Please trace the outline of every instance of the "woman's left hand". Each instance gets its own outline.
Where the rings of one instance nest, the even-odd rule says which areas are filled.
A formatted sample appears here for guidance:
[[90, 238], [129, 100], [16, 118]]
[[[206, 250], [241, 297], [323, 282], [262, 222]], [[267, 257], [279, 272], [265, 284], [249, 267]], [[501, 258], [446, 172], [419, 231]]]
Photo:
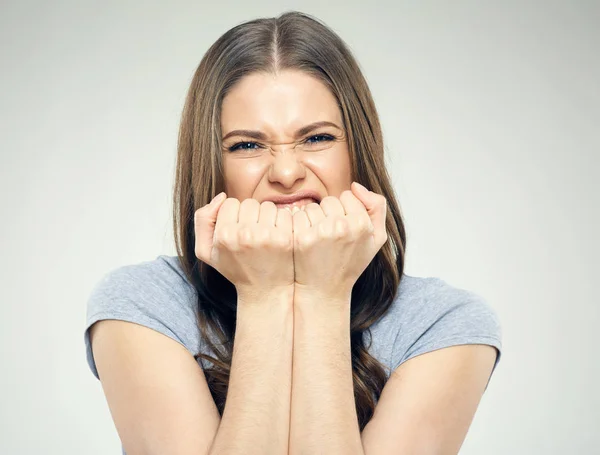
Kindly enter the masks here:
[[300, 292], [333, 299], [349, 299], [354, 284], [387, 240], [386, 223], [387, 204], [384, 196], [369, 191], [357, 182], [353, 182], [351, 189], [342, 192], [339, 199], [332, 196], [325, 197], [319, 204], [313, 203], [306, 205], [303, 210], [297, 211], [293, 216], [295, 290]]

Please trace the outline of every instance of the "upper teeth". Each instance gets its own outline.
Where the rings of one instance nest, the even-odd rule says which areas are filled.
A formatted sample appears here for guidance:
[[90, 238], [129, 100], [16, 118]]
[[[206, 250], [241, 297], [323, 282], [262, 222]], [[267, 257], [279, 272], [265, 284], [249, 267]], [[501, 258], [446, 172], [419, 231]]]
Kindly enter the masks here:
[[303, 198], [305, 199], [300, 199], [295, 201], [291, 203], [277, 203], [276, 205], [281, 208], [299, 206], [297, 207], [302, 207], [312, 202], [316, 202], [314, 199], [310, 198]]

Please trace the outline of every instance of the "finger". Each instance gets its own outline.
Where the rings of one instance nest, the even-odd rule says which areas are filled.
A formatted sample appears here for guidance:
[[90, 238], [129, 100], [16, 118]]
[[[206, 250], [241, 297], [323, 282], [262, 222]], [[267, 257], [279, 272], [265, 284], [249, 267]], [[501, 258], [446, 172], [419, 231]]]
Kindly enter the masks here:
[[220, 193], [208, 204], [197, 210], [194, 215], [194, 225], [196, 241], [195, 244], [195, 253], [198, 258], [204, 262], [209, 263], [213, 245], [213, 239], [216, 222], [224, 201], [226, 200], [226, 193]]
[[362, 201], [355, 196], [351, 190], [347, 190], [342, 192], [339, 198], [340, 204], [347, 215], [353, 214], [354, 215], [363, 214], [368, 217], [368, 213], [366, 208]]
[[[323, 212], [326, 217], [335, 216], [339, 216], [343, 217], [347, 214], [344, 207], [339, 199], [333, 196], [327, 196], [320, 201], [320, 206]], [[358, 201], [361, 206], [363, 205]]]
[[276, 205], [271, 201], [265, 201], [260, 204], [259, 214], [259, 218], [258, 223], [263, 224], [270, 226], [276, 226], [277, 224], [278, 209]]
[[345, 190], [340, 196], [340, 202], [343, 206], [348, 217], [353, 221], [352, 225], [357, 226], [359, 230], [365, 229], [370, 233], [374, 233], [374, 226], [364, 204], [349, 190]]
[[240, 204], [239, 212], [238, 223], [248, 223], [252, 224], [254, 223], [258, 223], [259, 219], [260, 209], [260, 203], [256, 199], [248, 198], [243, 200]]
[[306, 216], [311, 226], [313, 226], [317, 224], [326, 218], [325, 214], [321, 208], [320, 204], [316, 203], [310, 203], [304, 206], [304, 210], [301, 210], [294, 215], [294, 217], [300, 213], [304, 213]]
[[307, 230], [311, 227], [311, 222], [306, 212], [302, 210], [298, 210], [295, 214], [292, 215], [292, 229], [295, 234], [299, 234]]
[[384, 196], [381, 195], [368, 190], [357, 182], [353, 182], [351, 188], [353, 193], [364, 205], [370, 218], [374, 228], [375, 241], [378, 243], [382, 243], [387, 236], [386, 229], [387, 202]]
[[275, 226], [285, 232], [291, 232], [293, 229], [293, 224], [292, 215], [290, 211], [286, 209], [280, 209], [275, 206], [276, 210], [276, 219]]
[[215, 229], [219, 229], [222, 225], [235, 224], [238, 222], [238, 217], [240, 205], [240, 201], [235, 198], [227, 198], [222, 204], [217, 217], [216, 222]]

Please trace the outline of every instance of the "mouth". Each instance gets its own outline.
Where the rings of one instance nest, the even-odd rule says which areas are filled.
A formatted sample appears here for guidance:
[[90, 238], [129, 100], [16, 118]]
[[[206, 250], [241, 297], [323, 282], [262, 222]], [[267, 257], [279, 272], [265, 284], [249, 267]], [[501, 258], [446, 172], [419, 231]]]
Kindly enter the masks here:
[[315, 199], [311, 198], [305, 198], [297, 200], [291, 203], [275, 204], [279, 208], [285, 209], [286, 208], [290, 210], [294, 207], [295, 207], [299, 209], [303, 209], [307, 204], [314, 203], [318, 203]]

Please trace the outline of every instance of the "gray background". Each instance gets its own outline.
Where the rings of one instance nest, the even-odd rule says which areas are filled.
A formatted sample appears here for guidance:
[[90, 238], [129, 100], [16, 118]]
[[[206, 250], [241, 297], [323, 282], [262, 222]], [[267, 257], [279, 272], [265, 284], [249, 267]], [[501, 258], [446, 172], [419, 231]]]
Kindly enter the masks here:
[[178, 122], [188, 84], [205, 50], [227, 29], [245, 20], [296, 9], [318, 16], [335, 29], [352, 48], [370, 84], [383, 122], [388, 163], [407, 223], [408, 237], [407, 274], [437, 277], [484, 295], [497, 311], [504, 327], [504, 356], [481, 403], [460, 454], [600, 454], [600, 374], [598, 348], [599, 299], [592, 288], [598, 279], [599, 233], [600, 7], [593, 1], [534, 2], [530, 1], [477, 2], [473, 1], [366, 2], [324, 1], [290, 2], [259, 0], [239, 2], [2, 2], [0, 13], [0, 152], [0, 196], [3, 213], [0, 240], [0, 339], [1, 357], [0, 454], [118, 454], [121, 447], [100, 385], [85, 363], [83, 332], [86, 298], [103, 273], [118, 266], [173, 253], [170, 210]]

